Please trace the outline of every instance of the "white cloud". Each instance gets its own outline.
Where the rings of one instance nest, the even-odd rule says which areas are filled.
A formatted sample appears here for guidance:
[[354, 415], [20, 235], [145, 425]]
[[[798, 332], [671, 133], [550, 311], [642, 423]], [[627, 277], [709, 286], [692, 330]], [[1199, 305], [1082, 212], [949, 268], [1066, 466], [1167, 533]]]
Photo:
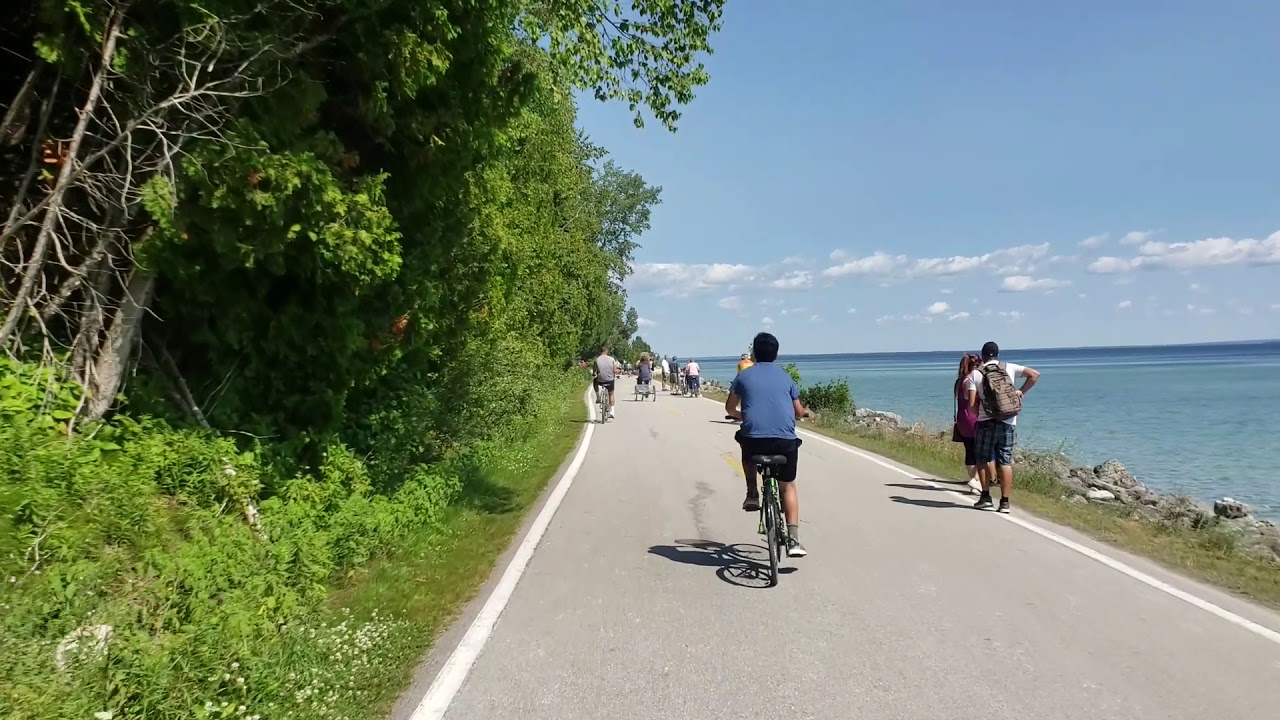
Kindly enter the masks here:
[[766, 326], [774, 324], [773, 318], [767, 316], [761, 319], [761, 324]]
[[1079, 293], [1078, 296], [1079, 299], [1085, 299], [1089, 296], [1085, 293]]
[[1199, 241], [1173, 243], [1150, 241], [1143, 243], [1138, 249], [1138, 255], [1130, 258], [1104, 256], [1099, 258], [1087, 267], [1089, 271], [1095, 273], [1121, 273], [1141, 269], [1160, 269], [1189, 270], [1197, 268], [1240, 264], [1249, 265], [1265, 265], [1280, 264], [1280, 230], [1263, 240], [1249, 238], [1238, 240], [1225, 237], [1204, 239]]
[[822, 273], [823, 277], [834, 278], [856, 276], [870, 276], [900, 280], [924, 277], [943, 277], [986, 269], [993, 269], [1002, 274], [1012, 274], [1032, 272], [1038, 264], [1048, 261], [1050, 245], [1046, 243], [1038, 245], [1027, 245], [993, 251], [982, 255], [922, 258], [912, 258], [904, 254], [892, 255], [879, 251], [865, 257], [855, 257], [841, 251], [832, 252], [832, 260], [842, 263], [826, 268]]
[[926, 310], [929, 314], [934, 315], [945, 313], [950, 309], [950, 305], [947, 302], [939, 301], [930, 305]]
[[722, 309], [736, 312], [742, 310], [742, 305], [741, 298], [737, 296], [729, 296], [722, 298], [717, 302], [717, 306]]
[[855, 314], [857, 313], [857, 309], [852, 307], [847, 310], [848, 315], [849, 314]]
[[960, 311], [949, 316], [949, 321], [959, 321], [967, 319], [971, 316], [967, 311]]
[[1188, 288], [1191, 292], [1196, 293], [1201, 293], [1206, 292], [1204, 287], [1198, 283], [1191, 283]]
[[1025, 313], [1016, 310], [1014, 311], [1002, 311], [998, 313], [998, 316], [1009, 321], [1016, 321], [1025, 317]]
[[685, 296], [692, 293], [705, 291], [719, 287], [730, 287], [757, 279], [761, 273], [760, 269], [748, 265], [723, 263], [703, 264], [661, 263], [637, 263], [627, 284], [634, 290], [658, 290], [665, 296]]
[[776, 289], [789, 290], [807, 289], [813, 285], [813, 273], [806, 271], [794, 271], [786, 274], [770, 282], [770, 286]]
[[637, 327], [654, 327], [658, 325], [658, 322], [640, 316], [637, 320]]
[[952, 288], [944, 288], [940, 290], [940, 293], [944, 295], [949, 295], [954, 293], [954, 289]]
[[1103, 233], [1105, 234], [1096, 235], [1089, 237], [1079, 242], [1079, 246], [1087, 248], [1096, 248], [1106, 243], [1109, 238], [1109, 234]]
[[901, 315], [882, 315], [876, 319], [876, 324], [884, 324], [890, 322], [916, 322], [928, 324], [933, 322], [933, 317], [928, 315], [914, 314], [905, 314]]
[[815, 314], [810, 317], [811, 322], [820, 322], [822, 319], [820, 315]]
[[1131, 231], [1122, 236], [1119, 242], [1123, 245], [1140, 245], [1146, 242], [1158, 232], [1154, 230], [1144, 230], [1142, 231]]
[[1123, 300], [1117, 304], [1117, 309], [1127, 309], [1131, 308], [1133, 304], [1131, 300]]
[[802, 257], [796, 256], [790, 256], [783, 259], [782, 264], [787, 265], [801, 265], [807, 263], [807, 260]]
[[1001, 290], [1007, 292], [1022, 292], [1030, 290], [1051, 290], [1069, 285], [1069, 282], [1046, 278], [1036, 279], [1026, 275], [1015, 275], [1003, 278]]
[[1190, 313], [1196, 314], [1204, 316], [1212, 315], [1216, 312], [1214, 309], [1193, 304], [1186, 304], [1186, 310]]

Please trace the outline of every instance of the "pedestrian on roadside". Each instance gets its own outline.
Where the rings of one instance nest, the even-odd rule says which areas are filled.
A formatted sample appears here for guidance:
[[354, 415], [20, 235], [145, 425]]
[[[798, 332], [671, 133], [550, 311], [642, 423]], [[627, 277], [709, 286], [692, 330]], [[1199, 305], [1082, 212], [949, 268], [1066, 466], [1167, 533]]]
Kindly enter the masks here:
[[662, 390], [667, 391], [667, 382], [669, 378], [670, 370], [669, 355], [663, 355], [661, 362], [661, 374]]
[[975, 448], [979, 466], [981, 494], [974, 507], [987, 510], [993, 506], [990, 488], [998, 481], [1002, 494], [997, 511], [1010, 513], [1010, 498], [1014, 474], [1013, 465], [1013, 448], [1016, 442], [1016, 425], [1023, 397], [1040, 379], [1040, 373], [1032, 368], [999, 360], [999, 346], [994, 342], [988, 342], [982, 347], [979, 366], [973, 370], [965, 384], [969, 405], [978, 413], [975, 428]]
[[972, 407], [967, 388], [970, 376], [981, 362], [977, 354], [965, 353], [959, 363], [958, 374], [953, 386], [953, 402], [955, 408], [952, 441], [962, 443], [964, 451], [964, 464], [967, 470], [968, 486], [974, 494], [980, 494], [982, 486], [978, 477], [979, 469], [976, 452], [975, 441], [977, 411]]

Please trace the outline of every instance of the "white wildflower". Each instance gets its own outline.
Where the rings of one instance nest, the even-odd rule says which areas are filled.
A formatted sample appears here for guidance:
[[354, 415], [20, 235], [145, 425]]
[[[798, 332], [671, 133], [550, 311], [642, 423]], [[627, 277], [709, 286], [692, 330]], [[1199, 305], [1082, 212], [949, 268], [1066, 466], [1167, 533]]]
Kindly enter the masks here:
[[104, 711], [94, 712], [94, 717], [97, 720], [112, 720], [113, 715], [113, 711], [109, 710]]

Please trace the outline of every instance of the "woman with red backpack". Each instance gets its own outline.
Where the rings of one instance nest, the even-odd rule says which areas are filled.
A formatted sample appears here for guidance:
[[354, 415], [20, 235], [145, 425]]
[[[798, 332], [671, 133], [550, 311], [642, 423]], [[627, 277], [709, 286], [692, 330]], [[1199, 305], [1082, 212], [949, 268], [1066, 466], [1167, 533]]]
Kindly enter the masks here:
[[982, 487], [978, 477], [979, 466], [977, 461], [975, 445], [975, 429], [977, 418], [975, 410], [969, 406], [965, 389], [965, 381], [981, 362], [976, 354], [964, 354], [960, 360], [957, 378], [953, 386], [953, 401], [955, 409], [952, 441], [963, 443], [965, 455], [964, 462], [968, 475], [968, 487], [976, 494], [981, 492]]

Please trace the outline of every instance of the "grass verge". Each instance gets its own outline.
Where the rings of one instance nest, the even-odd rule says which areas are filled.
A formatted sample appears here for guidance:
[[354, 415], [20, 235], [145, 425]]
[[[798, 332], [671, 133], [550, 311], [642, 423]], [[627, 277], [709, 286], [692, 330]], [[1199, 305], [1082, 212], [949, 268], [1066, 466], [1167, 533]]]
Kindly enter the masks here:
[[[1023, 468], [1015, 474], [1015, 494], [1019, 509], [1053, 522], [1073, 528], [1124, 550], [1150, 558], [1173, 570], [1226, 589], [1270, 607], [1280, 609], [1280, 564], [1238, 552], [1229, 534], [1213, 529], [1191, 529], [1132, 518], [1125, 507], [1074, 503], [1064, 499], [1062, 487], [1050, 475]], [[902, 463], [939, 479], [963, 482], [966, 478], [960, 445], [933, 436], [877, 432], [810, 422], [807, 429]], [[722, 401], [727, 397], [723, 391], [707, 390], [706, 396]]]
[[582, 398], [585, 385], [573, 384], [557, 390], [556, 411], [541, 430], [522, 444], [495, 451], [480, 478], [470, 478], [463, 496], [449, 508], [439, 527], [410, 535], [398, 549], [361, 569], [332, 597], [331, 606], [361, 622], [385, 614], [406, 622], [404, 642], [398, 644], [396, 656], [384, 658], [386, 673], [369, 679], [365, 697], [375, 697], [378, 712], [369, 715], [385, 716], [409, 681], [414, 667], [464, 606], [487, 580], [526, 516], [575, 445], [588, 417]]

